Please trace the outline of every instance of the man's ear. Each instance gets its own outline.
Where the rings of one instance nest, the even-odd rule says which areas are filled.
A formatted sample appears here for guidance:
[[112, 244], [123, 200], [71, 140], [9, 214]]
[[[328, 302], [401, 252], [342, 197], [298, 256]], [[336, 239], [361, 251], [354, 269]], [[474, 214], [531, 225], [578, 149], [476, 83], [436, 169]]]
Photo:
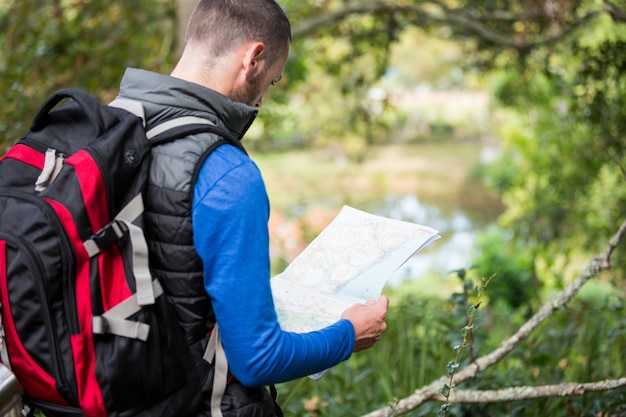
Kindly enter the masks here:
[[257, 75], [262, 71], [265, 64], [265, 45], [261, 42], [251, 42], [244, 45], [244, 52], [242, 65], [246, 78], [253, 77]]

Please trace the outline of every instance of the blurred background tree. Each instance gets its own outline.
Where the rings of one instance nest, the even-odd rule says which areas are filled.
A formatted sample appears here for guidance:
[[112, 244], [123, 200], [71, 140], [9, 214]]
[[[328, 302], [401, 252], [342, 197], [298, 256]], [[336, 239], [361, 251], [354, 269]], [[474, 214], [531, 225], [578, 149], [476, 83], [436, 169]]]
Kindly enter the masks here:
[[104, 101], [112, 99], [115, 95], [124, 69], [129, 66], [168, 71], [175, 57], [176, 49], [176, 0], [143, 0], [118, 2], [81, 0], [28, 1], [4, 0], [0, 4], [0, 42], [3, 46], [3, 52], [0, 58], [0, 89], [3, 95], [3, 104], [0, 113], [0, 142], [6, 146], [26, 131], [36, 110], [43, 99], [56, 90], [65, 87], [75, 87], [85, 89]]

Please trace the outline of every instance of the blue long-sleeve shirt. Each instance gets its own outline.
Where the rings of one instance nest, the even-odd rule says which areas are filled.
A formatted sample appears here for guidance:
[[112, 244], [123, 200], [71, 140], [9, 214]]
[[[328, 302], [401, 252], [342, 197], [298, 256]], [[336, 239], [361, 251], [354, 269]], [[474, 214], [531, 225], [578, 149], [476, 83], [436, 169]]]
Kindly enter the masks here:
[[278, 383], [304, 376], [332, 367], [350, 356], [355, 342], [354, 328], [348, 320], [340, 320], [335, 324], [319, 331], [305, 334], [283, 332], [278, 324], [271, 294], [268, 221], [269, 217], [269, 201], [260, 170], [249, 157], [233, 146], [220, 146], [209, 156], [202, 167], [195, 185], [192, 214], [195, 247], [204, 264], [205, 288], [211, 299], [231, 372], [242, 383], [249, 386]]

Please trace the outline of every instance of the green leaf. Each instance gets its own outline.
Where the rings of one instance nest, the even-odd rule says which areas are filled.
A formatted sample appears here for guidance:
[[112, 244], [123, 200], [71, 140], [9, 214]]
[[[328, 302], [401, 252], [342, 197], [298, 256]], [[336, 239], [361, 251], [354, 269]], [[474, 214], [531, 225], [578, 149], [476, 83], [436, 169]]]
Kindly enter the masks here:
[[447, 365], [447, 371], [449, 375], [454, 373], [454, 372], [459, 366], [459, 364], [454, 361], [450, 361]]
[[450, 393], [450, 389], [449, 385], [445, 384], [444, 385], [441, 391], [442, 395], [447, 398], [448, 397]]
[[467, 315], [468, 317], [472, 317], [474, 314], [476, 310], [475, 306], [474, 305], [470, 305], [467, 310]]
[[464, 269], [460, 269], [456, 271], [458, 278], [463, 281], [465, 280], [466, 272], [466, 270]]
[[478, 285], [474, 287], [474, 291], [477, 297], [480, 297], [482, 293], [483, 289], [481, 286]]

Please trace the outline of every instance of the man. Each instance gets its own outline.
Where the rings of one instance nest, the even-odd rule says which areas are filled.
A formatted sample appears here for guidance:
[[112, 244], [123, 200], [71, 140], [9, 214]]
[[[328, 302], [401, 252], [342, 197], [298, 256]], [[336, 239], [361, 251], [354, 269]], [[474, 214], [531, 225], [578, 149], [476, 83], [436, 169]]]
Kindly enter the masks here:
[[[282, 331], [277, 321], [271, 294], [268, 225], [269, 203], [262, 177], [257, 167], [240, 147], [226, 145], [210, 150], [219, 137], [209, 132], [190, 136], [154, 148], [148, 189], [144, 195], [147, 215], [146, 232], [150, 247], [152, 272], [163, 282], [166, 293], [174, 302], [178, 317], [193, 351], [198, 355], [198, 366], [205, 379], [205, 409], [202, 415], [210, 415], [211, 368], [200, 359], [209, 334], [217, 322], [231, 377], [222, 402], [223, 415], [252, 416], [273, 416], [276, 412], [262, 386], [291, 380], [329, 368], [348, 358], [352, 353], [371, 347], [384, 331], [388, 299], [384, 296], [349, 308], [337, 323], [322, 330], [306, 334], [295, 334]], [[175, 117], [194, 116], [209, 120], [241, 139], [255, 118], [267, 89], [280, 80], [288, 56], [291, 37], [289, 20], [274, 0], [201, 0], [191, 17], [184, 52], [170, 76], [133, 69], [127, 70], [121, 85], [120, 97], [140, 100], [144, 103], [148, 128]]]

